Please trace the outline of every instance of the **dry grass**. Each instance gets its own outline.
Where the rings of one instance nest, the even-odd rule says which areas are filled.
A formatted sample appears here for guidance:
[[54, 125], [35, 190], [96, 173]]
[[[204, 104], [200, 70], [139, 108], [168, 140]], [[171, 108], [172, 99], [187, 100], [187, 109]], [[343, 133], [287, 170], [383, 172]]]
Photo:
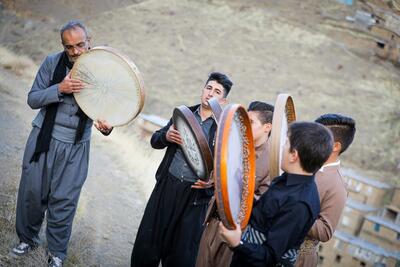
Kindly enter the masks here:
[[73, 235], [70, 241], [69, 246], [68, 255], [66, 260], [64, 264], [65, 267], [86, 266], [87, 267], [92, 266], [96, 266], [95, 257], [93, 250], [93, 238], [88, 230], [80, 225], [79, 220], [75, 220], [74, 224], [76, 225], [78, 230], [73, 232]]
[[134, 122], [123, 127], [115, 128], [112, 134], [107, 138], [114, 144], [115, 150], [109, 152], [122, 161], [121, 165], [127, 168], [127, 172], [131, 174], [136, 179], [135, 184], [139, 187], [137, 191], [143, 192], [146, 199], [149, 197], [155, 183], [155, 172], [163, 157], [165, 150], [160, 150], [152, 149], [149, 143], [149, 136], [143, 137], [141, 135], [139, 126]]
[[[17, 259], [10, 256], [9, 253], [13, 246], [18, 243], [18, 239], [15, 233], [15, 208], [16, 204], [15, 197], [16, 188], [11, 189], [3, 187], [0, 190], [0, 237], [0, 266], [40, 267], [43, 266], [47, 266], [48, 254], [45, 242], [26, 256]], [[95, 266], [94, 257], [91, 248], [92, 241], [88, 231], [87, 233], [83, 227], [79, 227], [76, 231], [73, 232], [70, 242], [68, 256], [64, 264], [65, 267], [86, 266]], [[42, 240], [45, 240], [43, 232], [40, 235]], [[6, 190], [7, 195], [3, 195]], [[42, 228], [43, 231], [44, 226]]]
[[[14, 225], [14, 221], [6, 221], [0, 218], [0, 233], [1, 237], [0, 248], [0, 266], [10, 266], [33, 267], [47, 266], [48, 254], [46, 244], [43, 244], [26, 256], [16, 259], [10, 256], [9, 252], [13, 245], [17, 244], [18, 241], [15, 234]], [[68, 256], [64, 264], [65, 267], [86, 266], [96, 266], [91, 245], [93, 242], [85, 231], [74, 232], [70, 242]]]
[[[46, 266], [47, 262], [47, 258], [46, 251], [43, 247], [40, 247], [25, 257], [23, 257], [16, 259], [10, 256], [9, 252], [14, 245], [18, 243], [17, 237], [15, 233], [15, 206], [16, 202], [14, 197], [16, 190], [16, 188], [11, 189], [2, 187], [0, 193], [3, 196], [0, 209], [2, 213], [0, 217], [0, 266], [18, 266], [35, 267]], [[7, 196], [8, 197], [4, 197], [4, 190], [6, 190]]]
[[35, 75], [37, 71], [37, 66], [29, 57], [21, 55], [17, 55], [6, 48], [0, 46], [0, 65], [4, 68], [13, 72], [18, 76], [22, 78], [30, 81], [30, 80], [34, 79]]
[[[93, 32], [93, 45], [110, 45], [129, 55], [138, 66], [144, 77], [146, 88], [146, 103], [144, 112], [156, 114], [166, 118], [170, 117], [173, 107], [184, 104], [190, 105], [198, 102], [199, 92], [208, 73], [217, 70], [229, 74], [235, 83], [228, 101], [245, 105], [255, 99], [274, 103], [277, 93], [283, 92], [290, 93], [294, 98], [299, 120], [311, 120], [327, 112], [341, 113], [354, 117], [357, 122], [357, 133], [354, 143], [344, 156], [343, 163], [380, 180], [396, 183], [399, 179], [391, 179], [398, 173], [400, 162], [398, 130], [399, 125], [397, 111], [400, 104], [400, 90], [398, 69], [372, 56], [364, 40], [349, 32], [343, 32], [332, 27], [326, 28], [321, 14], [338, 14], [342, 17], [352, 11], [333, 1], [305, 0], [299, 5], [298, 1], [290, 0], [281, 2], [231, 0], [195, 1], [153, 0], [114, 9], [89, 17], [85, 21]], [[18, 40], [18, 46], [11, 43], [7, 45], [40, 61], [50, 51], [60, 51], [58, 35], [40, 24], [28, 38]]]

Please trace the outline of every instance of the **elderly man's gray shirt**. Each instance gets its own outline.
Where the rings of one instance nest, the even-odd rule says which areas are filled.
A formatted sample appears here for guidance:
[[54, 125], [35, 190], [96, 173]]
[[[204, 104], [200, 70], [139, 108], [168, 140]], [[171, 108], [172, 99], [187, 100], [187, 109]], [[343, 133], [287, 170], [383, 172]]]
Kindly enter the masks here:
[[[62, 53], [63, 52], [46, 57], [39, 70], [28, 96], [28, 105], [34, 109], [40, 109], [40, 111], [32, 122], [32, 126], [41, 128], [46, 111], [46, 105], [59, 102], [57, 113], [53, 130], [52, 137], [62, 142], [73, 143], [75, 139], [76, 130], [78, 126], [79, 118], [76, 114], [79, 108], [72, 94], [61, 94], [59, 91], [59, 84], [50, 85], [56, 67]], [[91, 133], [92, 120], [88, 119], [81, 142], [89, 141]]]

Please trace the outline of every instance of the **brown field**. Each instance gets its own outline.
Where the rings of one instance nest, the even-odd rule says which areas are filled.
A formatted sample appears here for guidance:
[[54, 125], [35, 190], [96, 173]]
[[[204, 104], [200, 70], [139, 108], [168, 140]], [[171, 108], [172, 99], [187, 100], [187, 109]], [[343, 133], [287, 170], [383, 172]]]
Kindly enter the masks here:
[[400, 98], [399, 70], [390, 63], [373, 56], [372, 45], [360, 32], [333, 26], [331, 17], [344, 19], [345, 15], [352, 15], [357, 7], [349, 7], [330, 1], [278, 1], [178, 1], [174, 0], [133, 2], [120, 0], [95, 4], [93, 0], [83, 3], [74, 1], [78, 7], [75, 11], [72, 4], [67, 7], [65, 1], [5, 1], [6, 5], [16, 8], [18, 17], [10, 11], [2, 20], [0, 44], [18, 53], [33, 58], [38, 64], [49, 51], [57, 52], [60, 48], [57, 27], [70, 18], [81, 18], [88, 24], [92, 31], [94, 45], [110, 45], [129, 55], [139, 67], [146, 83], [147, 97], [144, 112], [169, 117], [174, 106], [184, 104], [191, 105], [198, 101], [199, 91], [208, 73], [217, 70], [230, 74], [235, 85], [229, 98], [231, 102], [246, 104], [255, 99], [274, 103], [277, 94], [283, 92], [290, 93], [294, 98], [299, 120], [311, 120], [323, 113], [338, 112], [352, 116], [357, 120], [358, 128], [356, 139], [349, 151], [344, 156], [345, 165], [369, 174], [374, 178], [397, 183], [400, 160], [400, 114], [399, 110]]

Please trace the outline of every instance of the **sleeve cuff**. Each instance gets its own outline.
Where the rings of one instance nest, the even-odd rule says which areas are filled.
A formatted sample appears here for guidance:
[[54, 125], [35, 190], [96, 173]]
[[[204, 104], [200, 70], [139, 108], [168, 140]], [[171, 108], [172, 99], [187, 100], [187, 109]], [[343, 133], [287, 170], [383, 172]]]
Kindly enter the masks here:
[[162, 133], [161, 136], [161, 141], [165, 147], [166, 146], [167, 146], [171, 144], [166, 138], [166, 133]]
[[58, 102], [63, 102], [64, 98], [63, 100], [64, 94], [60, 92], [59, 87], [60, 86], [56, 85], [55, 86], [57, 92]]
[[232, 251], [236, 253], [246, 254], [250, 254], [251, 252], [250, 244], [246, 242], [244, 242], [241, 240], [238, 246], [231, 248]]
[[113, 127], [109, 130], [111, 131], [105, 132], [99, 131], [105, 136], [109, 136], [113, 130], [114, 127]]

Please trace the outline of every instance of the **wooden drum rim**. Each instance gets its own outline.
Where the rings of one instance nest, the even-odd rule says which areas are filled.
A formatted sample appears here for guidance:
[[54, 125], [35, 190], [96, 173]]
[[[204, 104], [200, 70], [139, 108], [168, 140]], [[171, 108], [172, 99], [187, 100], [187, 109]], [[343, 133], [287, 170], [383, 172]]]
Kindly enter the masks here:
[[241, 229], [245, 228], [250, 218], [254, 196], [255, 178], [255, 151], [250, 121], [246, 111], [244, 107], [238, 104], [232, 104], [223, 110], [220, 120], [220, 124], [218, 128], [217, 137], [217, 142], [215, 148], [214, 168], [215, 190], [214, 194], [216, 199], [218, 212], [223, 223], [228, 229], [235, 229], [236, 222], [234, 220], [230, 207], [228, 187], [228, 168], [227, 164], [228, 154], [228, 144], [230, 128], [231, 128], [235, 113], [238, 112], [242, 115], [243, 121], [246, 126], [246, 132], [248, 151], [248, 177], [246, 182], [247, 184], [247, 195], [245, 201], [243, 197], [244, 189], [242, 192], [241, 209], [246, 206], [246, 210], [240, 222]]
[[219, 120], [221, 116], [222, 112], [222, 108], [217, 99], [216, 98], [212, 98], [207, 101], [211, 109], [216, 122], [219, 126]]
[[[198, 177], [204, 181], [208, 181], [213, 168], [213, 159], [209, 145], [201, 127], [192, 111], [186, 106], [182, 105], [174, 109], [173, 114], [173, 122], [175, 126], [176, 124], [177, 117], [182, 118], [189, 127], [196, 140], [195, 141], [198, 146], [205, 169], [205, 177]], [[185, 157], [189, 164], [191, 164], [187, 158], [185, 153], [183, 153]]]
[[281, 146], [282, 130], [283, 125], [282, 122], [285, 118], [288, 124], [296, 120], [296, 116], [294, 104], [292, 97], [288, 94], [279, 94], [275, 103], [273, 118], [272, 123], [272, 127], [271, 136], [269, 140], [270, 144], [269, 165], [270, 170], [269, 171], [270, 177], [274, 178], [280, 175], [280, 155], [282, 148]]

